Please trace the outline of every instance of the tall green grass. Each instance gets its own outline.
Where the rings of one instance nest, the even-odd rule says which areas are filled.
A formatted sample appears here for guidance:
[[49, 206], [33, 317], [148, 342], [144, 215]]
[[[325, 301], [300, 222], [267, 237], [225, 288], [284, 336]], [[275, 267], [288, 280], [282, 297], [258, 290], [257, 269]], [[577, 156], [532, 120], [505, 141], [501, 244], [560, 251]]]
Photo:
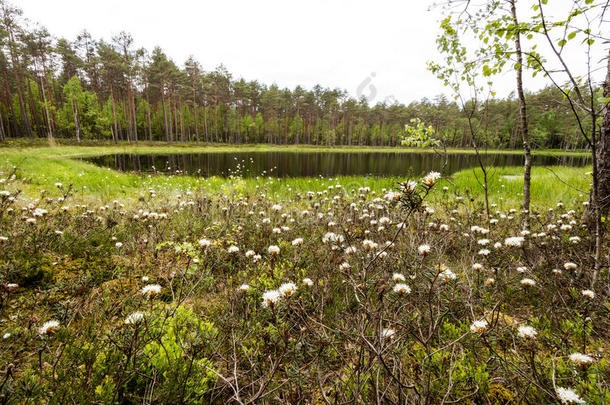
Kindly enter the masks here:
[[[339, 183], [348, 193], [361, 187], [367, 187], [379, 194], [396, 187], [405, 178], [387, 177], [343, 176], [332, 178], [224, 178], [220, 177], [200, 178], [186, 176], [160, 175], [153, 176], [119, 172], [70, 157], [123, 152], [160, 153], [216, 151], [223, 152], [257, 150], [310, 150], [306, 148], [279, 148], [264, 146], [230, 147], [226, 146], [194, 147], [186, 148], [178, 146], [112, 146], [90, 147], [68, 146], [52, 148], [19, 148], [3, 149], [0, 159], [0, 170], [5, 176], [16, 165], [18, 176], [24, 179], [26, 195], [33, 196], [59, 182], [72, 185], [84, 198], [99, 199], [105, 201], [117, 198], [137, 198], [150, 187], [161, 188], [168, 193], [180, 193], [186, 190], [200, 189], [231, 194], [237, 193], [254, 194], [264, 191], [281, 198], [292, 196], [295, 192], [322, 191]], [[572, 203], [586, 199], [590, 186], [589, 167], [577, 168], [555, 166], [551, 167], [533, 167], [532, 172], [532, 203], [534, 207], [550, 207], [559, 202]], [[490, 203], [518, 206], [521, 202], [523, 185], [522, 167], [506, 167], [502, 168], [490, 168], [488, 178]], [[483, 194], [481, 169], [466, 169], [452, 175], [441, 185], [448, 187], [448, 191], [437, 191], [432, 199], [442, 200], [444, 193], [451, 192], [481, 200]]]

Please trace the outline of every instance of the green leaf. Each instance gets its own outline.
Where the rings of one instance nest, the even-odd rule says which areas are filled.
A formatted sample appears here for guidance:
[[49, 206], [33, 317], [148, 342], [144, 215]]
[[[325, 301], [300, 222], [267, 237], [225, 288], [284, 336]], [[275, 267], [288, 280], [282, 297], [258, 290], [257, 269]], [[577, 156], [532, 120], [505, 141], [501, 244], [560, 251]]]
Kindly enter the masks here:
[[567, 41], [565, 39], [561, 39], [563, 40], [558, 41], [558, 45], [561, 47], [564, 47]]
[[576, 31], [572, 32], [568, 35], [568, 40], [569, 40], [573, 39], [576, 35]]

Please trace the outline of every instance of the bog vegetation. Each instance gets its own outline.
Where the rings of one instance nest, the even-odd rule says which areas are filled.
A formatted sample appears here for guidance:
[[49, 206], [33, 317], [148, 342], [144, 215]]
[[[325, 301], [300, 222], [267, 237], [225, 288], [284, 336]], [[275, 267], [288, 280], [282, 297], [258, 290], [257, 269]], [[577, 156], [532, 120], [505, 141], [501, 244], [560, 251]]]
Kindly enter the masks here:
[[591, 290], [594, 242], [583, 220], [587, 197], [569, 205], [554, 201], [551, 207], [533, 208], [529, 230], [522, 228], [523, 214], [514, 204], [498, 201], [488, 218], [479, 198], [471, 198], [462, 190], [439, 186], [439, 173], [399, 182], [377, 192], [367, 187], [348, 189], [327, 179], [327, 187], [307, 192], [285, 191], [279, 198], [264, 184], [255, 192], [225, 193], [191, 185], [171, 186], [159, 182], [130, 193], [132, 198], [101, 203], [63, 183], [47, 186], [35, 199], [20, 193], [29, 182], [18, 169], [4, 172], [0, 196], [1, 397], [4, 402], [99, 403], [344, 403], [438, 403], [442, 402], [491, 403], [607, 403], [610, 398], [608, 272], [604, 268]]

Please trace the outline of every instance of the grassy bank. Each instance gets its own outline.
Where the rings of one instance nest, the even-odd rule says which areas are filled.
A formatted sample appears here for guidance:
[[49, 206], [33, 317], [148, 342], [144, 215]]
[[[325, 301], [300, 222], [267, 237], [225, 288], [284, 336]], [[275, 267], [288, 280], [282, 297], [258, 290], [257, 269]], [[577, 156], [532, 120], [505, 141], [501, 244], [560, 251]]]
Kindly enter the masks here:
[[[102, 143], [89, 141], [78, 144], [71, 142], [63, 143], [63, 140], [57, 140], [55, 147], [49, 148], [46, 140], [19, 140], [0, 144], [0, 148], [5, 154], [14, 151], [27, 151], [36, 155], [49, 156], [93, 156], [101, 154], [124, 153], [157, 154], [232, 152], [236, 151], [245, 152], [265, 152], [269, 151], [296, 152], [330, 152], [353, 153], [370, 152], [403, 153], [415, 152], [422, 153], [435, 153], [434, 149], [398, 147], [336, 146], [291, 145], [243, 144], [238, 145], [222, 144], [187, 143], [141, 142], [137, 145], [130, 143], [122, 142], [117, 144], [109, 142]], [[532, 156], [590, 156], [590, 151], [564, 151], [556, 149], [548, 149], [544, 150], [532, 150]], [[482, 152], [491, 154], [521, 155], [523, 150], [501, 149], [490, 149]], [[475, 154], [474, 150], [470, 148], [451, 148], [446, 151], [453, 154]]]
[[[84, 198], [100, 199], [105, 202], [117, 198], [136, 199], [150, 187], [161, 187], [168, 193], [180, 193], [186, 190], [222, 191], [226, 193], [254, 194], [262, 188], [279, 197], [295, 192], [320, 191], [331, 185], [340, 184], [348, 192], [367, 186], [377, 193], [394, 188], [403, 178], [376, 178], [360, 176], [345, 176], [333, 178], [287, 178], [283, 179], [255, 178], [226, 178], [220, 177], [200, 178], [166, 175], [152, 176], [118, 172], [73, 158], [115, 153], [186, 153], [248, 151], [294, 151], [305, 152], [330, 150], [344, 152], [377, 151], [409, 151], [404, 149], [388, 148], [346, 148], [276, 147], [263, 145], [243, 146], [230, 146], [220, 145], [208, 146], [150, 145], [146, 146], [121, 145], [117, 146], [88, 146], [26, 147], [3, 149], [0, 159], [0, 171], [6, 174], [16, 167], [18, 176], [24, 179], [24, 194], [33, 196], [59, 182], [73, 185], [74, 189]], [[534, 167], [532, 178], [532, 204], [542, 208], [554, 205], [558, 202], [573, 203], [587, 194], [590, 180], [586, 174], [589, 168], [554, 167]], [[518, 206], [521, 200], [522, 182], [520, 166], [491, 169], [489, 183], [490, 199], [491, 203]], [[482, 192], [480, 170], [467, 169], [453, 174], [441, 184], [460, 194], [481, 200]], [[437, 191], [432, 199], [443, 199], [445, 193]], [[472, 153], [467, 150], [455, 150], [454, 153]], [[500, 151], [497, 153], [512, 153], [509, 151]]]

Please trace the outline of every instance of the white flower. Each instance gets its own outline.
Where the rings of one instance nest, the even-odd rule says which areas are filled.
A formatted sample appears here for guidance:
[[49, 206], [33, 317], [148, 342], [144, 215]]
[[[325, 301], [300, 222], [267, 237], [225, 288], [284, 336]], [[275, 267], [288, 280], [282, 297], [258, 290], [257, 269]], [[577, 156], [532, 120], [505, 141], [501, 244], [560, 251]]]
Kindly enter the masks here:
[[456, 275], [449, 269], [444, 269], [439, 275], [439, 279], [446, 282], [456, 279]]
[[485, 228], [480, 227], [475, 225], [476, 226], [471, 226], [471, 232], [473, 232], [483, 234], [488, 234], [489, 232], [489, 230]]
[[8, 237], [4, 236], [0, 236], [0, 243], [5, 242], [6, 242], [10, 239]]
[[523, 266], [521, 266], [516, 268], [517, 272], [522, 273], [526, 272], [527, 270], [527, 268]]
[[592, 300], [595, 298], [595, 293], [591, 290], [586, 289], [581, 291], [582, 295], [586, 298]]
[[302, 282], [306, 287], [310, 287], [313, 286], [313, 281], [309, 278], [304, 278], [302, 281]]
[[391, 192], [386, 193], [384, 196], [385, 199], [389, 201], [395, 200], [399, 200], [401, 196], [400, 193], [394, 192], [391, 191]]
[[245, 256], [248, 258], [252, 258], [255, 254], [256, 253], [252, 250], [248, 250], [247, 252], [246, 250]]
[[280, 249], [279, 247], [275, 245], [272, 245], [268, 247], [268, 253], [272, 255], [278, 255], [280, 253]]
[[430, 253], [431, 249], [431, 247], [430, 246], [426, 244], [423, 244], [418, 247], [418, 253], [425, 256], [426, 255]]
[[517, 237], [510, 237], [505, 239], [504, 244], [507, 246], [516, 247], [520, 247], [522, 246], [524, 241], [524, 237], [520, 236], [515, 236]]
[[37, 208], [33, 211], [33, 215], [36, 217], [42, 217], [49, 213], [48, 212], [48, 211], [44, 209], [38, 208]]
[[573, 353], [569, 356], [570, 360], [580, 366], [581, 366], [593, 363], [595, 361], [593, 357], [577, 352]]
[[276, 204], [272, 206], [271, 209], [276, 212], [281, 210], [282, 208], [282, 206], [278, 204]]
[[586, 404], [586, 402], [579, 397], [573, 390], [566, 388], [561, 387], [557, 387], [556, 390], [557, 395], [562, 404]]
[[378, 244], [370, 240], [366, 239], [362, 241], [362, 244], [364, 249], [367, 250], [373, 250], [378, 248]]
[[481, 239], [477, 241], [478, 244], [484, 246], [489, 244], [490, 242], [490, 240], [488, 239]]
[[344, 241], [344, 237], [342, 235], [338, 235], [332, 232], [328, 232], [323, 236], [322, 241], [323, 243], [336, 242], [342, 243]]
[[520, 281], [520, 282], [523, 286], [530, 287], [535, 286], [536, 282], [534, 280], [527, 278], [525, 278]]
[[395, 330], [390, 328], [386, 328], [382, 330], [381, 336], [386, 339], [392, 339], [395, 334]]
[[490, 287], [494, 285], [495, 283], [495, 279], [493, 278], [487, 278], [485, 282], [486, 286]]
[[393, 281], [396, 282], [404, 282], [405, 280], [405, 276], [399, 273], [394, 273], [393, 276]]
[[432, 187], [441, 176], [440, 173], [432, 171], [433, 172], [428, 173], [423, 179], [423, 183], [429, 187]]
[[44, 323], [39, 329], [39, 333], [42, 335], [50, 334], [54, 332], [58, 329], [60, 325], [58, 321], [54, 320], [52, 320]]
[[20, 287], [19, 286], [19, 285], [15, 283], [7, 283], [5, 286], [6, 290], [11, 291], [13, 291]]
[[58, 188], [62, 188], [63, 186], [63, 184], [59, 182], [55, 183], [55, 186]]
[[116, 242], [115, 245], [115, 247], [120, 248], [124, 245], [123, 244], [122, 242]]
[[472, 265], [473, 270], [479, 271], [483, 269], [483, 265], [478, 263], [476, 263]]
[[270, 290], [263, 293], [262, 298], [262, 306], [265, 308], [270, 306], [274, 306], [279, 300], [281, 297], [280, 292], [277, 290]]
[[569, 242], [573, 244], [576, 244], [580, 243], [581, 239], [581, 238], [577, 236], [574, 236], [569, 238]]
[[293, 283], [289, 282], [290, 283], [285, 283], [280, 286], [279, 291], [283, 296], [289, 297], [293, 295], [296, 291], [297, 290], [297, 286]]
[[239, 248], [238, 247], [233, 245], [234, 246], [230, 246], [227, 251], [231, 254], [235, 254], [239, 252]]
[[151, 284], [144, 286], [141, 290], [141, 294], [147, 297], [148, 298], [154, 297], [155, 295], [159, 294], [161, 290], [161, 286], [157, 284]]
[[411, 288], [406, 284], [402, 283], [398, 283], [393, 287], [393, 291], [398, 294], [401, 295], [408, 294], [411, 292]]
[[204, 238], [198, 241], [198, 243], [201, 247], [206, 248], [210, 246], [211, 244], [212, 243], [208, 240]]
[[537, 332], [533, 327], [523, 325], [525, 326], [519, 326], [518, 329], [518, 335], [522, 338], [534, 339], [536, 337], [537, 333]]
[[293, 246], [298, 246], [302, 244], [303, 244], [303, 238], [297, 238], [293, 240], [292, 243]]
[[477, 321], [474, 321], [471, 326], [470, 329], [471, 332], [481, 334], [485, 333], [488, 327], [488, 322], [485, 320], [481, 320]]
[[126, 318], [124, 322], [126, 324], [135, 324], [139, 322], [144, 319], [144, 313], [140, 312], [135, 312], [126, 317]]
[[242, 284], [238, 289], [238, 291], [242, 293], [246, 293], [250, 290], [250, 286], [247, 284]]
[[3, 335], [3, 339], [8, 339], [11, 335], [10, 333], [6, 333]]
[[414, 192], [417, 186], [417, 182], [413, 181], [406, 181], [401, 184], [401, 188], [406, 192], [410, 194]]
[[354, 254], [357, 250], [357, 248], [353, 246], [350, 246], [345, 249], [345, 254], [348, 255]]
[[572, 262], [568, 262], [564, 264], [564, 268], [567, 270], [573, 270], [577, 269], [578, 265]]
[[351, 268], [351, 266], [348, 262], [344, 262], [339, 265], [339, 268], [341, 271], [346, 270]]
[[483, 249], [479, 250], [478, 254], [481, 255], [486, 256], [490, 254], [490, 250], [488, 249]]
[[147, 282], [149, 281], [149, 277], [148, 276], [144, 276], [140, 279], [142, 280], [140, 281]]

